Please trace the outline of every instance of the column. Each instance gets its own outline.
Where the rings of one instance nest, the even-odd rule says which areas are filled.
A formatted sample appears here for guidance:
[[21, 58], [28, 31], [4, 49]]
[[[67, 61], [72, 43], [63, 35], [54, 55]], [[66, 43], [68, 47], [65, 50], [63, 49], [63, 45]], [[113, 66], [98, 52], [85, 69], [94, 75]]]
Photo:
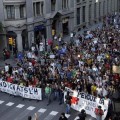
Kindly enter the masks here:
[[41, 1], [40, 4], [40, 14], [42, 17], [41, 7], [42, 9], [41, 5]]
[[26, 0], [26, 9], [27, 21], [29, 23], [33, 22], [33, 15], [34, 17], [33, 8], [33, 0]]
[[80, 25], [83, 24], [83, 9], [81, 5], [80, 10]]
[[24, 16], [26, 19], [26, 5], [24, 8]]
[[4, 21], [4, 15], [5, 15], [4, 11], [3, 0], [0, 0], [0, 21]]
[[20, 18], [20, 5], [15, 5], [15, 18], [18, 19]]
[[46, 28], [47, 40], [50, 39], [52, 39], [52, 33], [51, 24], [51, 20], [49, 19], [48, 21], [47, 19]]
[[23, 50], [22, 41], [21, 31], [17, 31], [16, 34], [17, 32], [17, 37], [16, 41], [17, 43], [17, 47], [18, 51], [22, 51]]
[[68, 20], [70, 21], [68, 21], [69, 27], [68, 25], [69, 29], [69, 33], [70, 32], [74, 30], [74, 17], [71, 15]]
[[4, 17], [2, 18], [7, 19], [7, 11], [5, 6], [4, 9]]
[[76, 0], [74, 0], [74, 27], [78, 26], [77, 25], [77, 9]]
[[112, 3], [111, 2], [113, 1], [109, 0], [109, 13], [111, 14], [112, 11], [111, 6]]
[[94, 23], [94, 0], [92, 0], [92, 2], [91, 7], [92, 5], [91, 9], [92, 7], [91, 12], [91, 19], [92, 21], [90, 22]]
[[[35, 5], [34, 4], [33, 9], [35, 10], [34, 13], [35, 11], [34, 15], [36, 17], [37, 16], [36, 13], [36, 2], [34, 3]], [[35, 7], [35, 8], [34, 9], [34, 7]]]
[[85, 23], [86, 21], [86, 26], [88, 26], [89, 22], [89, 0], [85, 1], [87, 2], [85, 8], [85, 21], [86, 19]]
[[56, 0], [55, 8], [55, 12], [56, 11], [62, 10], [62, 0]]
[[106, 0], [105, 2], [105, 15], [109, 14], [108, 13], [108, 4]]
[[[117, 0], [115, 0], [114, 9], [116, 13], [118, 9], [117, 6]], [[120, 6], [119, 5], [119, 7], [120, 7]]]
[[112, 0], [112, 13], [114, 13], [115, 9], [114, 8], [115, 0]]
[[34, 26], [32, 24], [27, 26], [28, 36], [28, 38], [29, 48], [33, 42], [34, 44]]
[[103, 16], [103, 8], [104, 4], [103, 6], [104, 2], [105, 1], [101, 1], [101, 19]]
[[63, 33], [62, 23], [62, 19], [60, 17], [59, 25], [59, 29], [60, 33]]
[[[49, 0], [44, 0], [44, 14], [52, 13], [51, 12], [51, 1]], [[57, 1], [59, 0], [55, 0]]]
[[29, 49], [31, 46], [33, 42], [34, 44], [34, 32], [32, 31], [28, 31], [28, 37]]
[[98, 22], [99, 20], [99, 2], [96, 2], [96, 18]]

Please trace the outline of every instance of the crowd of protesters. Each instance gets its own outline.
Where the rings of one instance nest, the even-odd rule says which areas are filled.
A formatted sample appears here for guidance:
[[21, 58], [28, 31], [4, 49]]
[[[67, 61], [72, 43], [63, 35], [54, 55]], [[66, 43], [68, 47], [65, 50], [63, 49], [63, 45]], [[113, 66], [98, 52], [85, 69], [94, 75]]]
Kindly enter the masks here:
[[[47, 106], [51, 103], [52, 99], [54, 100], [58, 100], [60, 105], [63, 103], [64, 92], [65, 86], [75, 89], [79, 92], [83, 91], [90, 94], [107, 99], [111, 97], [114, 93], [116, 91], [120, 90], [120, 75], [117, 73], [113, 73], [112, 68], [113, 65], [120, 66], [120, 15], [111, 15], [113, 16], [108, 16], [105, 20], [102, 28], [96, 28], [95, 30], [89, 31], [85, 34], [71, 34], [71, 37], [69, 43], [64, 42], [61, 37], [56, 39], [51, 42], [50, 47], [50, 52], [43, 53], [39, 50], [44, 48], [38, 49], [35, 44], [32, 45], [31, 50], [24, 52], [24, 55], [22, 52], [18, 54], [17, 59], [18, 57], [18, 63], [16, 67], [12, 67], [10, 64], [6, 63], [4, 70], [1, 71], [1, 79], [11, 83], [18, 84], [22, 86], [26, 86], [39, 87], [43, 89], [43, 101], [46, 97], [48, 100]], [[49, 58], [50, 54], [54, 56], [53, 58]], [[110, 118], [110, 112], [112, 111], [108, 112]], [[56, 44], [54, 45], [54, 41]]]

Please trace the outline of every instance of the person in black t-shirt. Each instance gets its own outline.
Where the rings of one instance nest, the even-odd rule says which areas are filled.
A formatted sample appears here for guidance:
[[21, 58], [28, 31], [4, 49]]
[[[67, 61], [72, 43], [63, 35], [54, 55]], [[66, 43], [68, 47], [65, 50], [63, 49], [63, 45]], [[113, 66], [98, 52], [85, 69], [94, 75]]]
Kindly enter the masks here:
[[69, 92], [68, 90], [66, 97], [65, 95], [66, 103], [66, 113], [69, 114], [70, 114], [70, 110], [71, 102], [71, 95], [70, 97]]

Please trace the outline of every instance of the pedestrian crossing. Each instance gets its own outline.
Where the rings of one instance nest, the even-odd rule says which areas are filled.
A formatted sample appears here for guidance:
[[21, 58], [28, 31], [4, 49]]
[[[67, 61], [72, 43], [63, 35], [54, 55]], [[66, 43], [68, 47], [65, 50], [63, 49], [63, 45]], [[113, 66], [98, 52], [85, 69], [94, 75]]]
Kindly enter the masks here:
[[[40, 108], [40, 106], [38, 107], [33, 106], [32, 104], [29, 106], [26, 105], [21, 103], [17, 104], [13, 102], [9, 101], [11, 102], [6, 102], [2, 100], [0, 100], [0, 108], [3, 108], [1, 109], [3, 110], [0, 109], [0, 120], [9, 120], [7, 119], [14, 120], [27, 120], [28, 116], [32, 116], [33, 118], [33, 120], [34, 120], [34, 113], [37, 113], [38, 117], [38, 120], [41, 120], [42, 117], [42, 120], [59, 120], [60, 115], [62, 111], [61, 112], [59, 111], [54, 111], [56, 110], [51, 111], [46, 108]], [[68, 119], [69, 120], [76, 120], [78, 119], [75, 115], [74, 119], [73, 117], [71, 118], [72, 115], [66, 114], [65, 115]], [[89, 120], [88, 118], [87, 120]]]
[[[34, 112], [35, 113], [39, 114], [38, 115], [38, 118], [41, 118], [42, 115], [46, 113], [45, 112], [48, 110], [44, 108], [41, 108], [37, 110], [37, 107], [31, 106], [33, 105], [29, 106], [25, 106], [24, 104], [20, 104], [16, 105], [16, 104], [12, 102], [6, 102], [8, 103], [4, 102], [6, 101], [0, 100], [0, 108], [2, 104], [4, 107], [4, 108], [1, 112], [0, 110], [0, 116], [1, 114], [0, 120], [8, 120], [9, 117], [9, 119], [12, 118], [11, 120], [23, 120], [25, 117], [26, 119], [27, 120], [27, 117], [30, 115], [32, 115], [34, 119]], [[58, 115], [58, 120], [60, 116], [60, 113], [57, 111], [49, 111], [48, 114], [46, 114], [44, 118], [41, 119], [44, 120], [54, 120], [54, 117]], [[5, 112], [7, 111], [6, 115], [3, 115], [2, 117], [1, 113]], [[66, 117], [69, 118], [70, 116], [71, 115], [67, 115], [66, 113]], [[12, 110], [8, 111], [7, 110], [8, 108]], [[14, 117], [15, 114], [16, 114], [18, 115]], [[6, 109], [5, 107], [6, 105], [7, 107]], [[10, 108], [13, 107], [12, 109]]]

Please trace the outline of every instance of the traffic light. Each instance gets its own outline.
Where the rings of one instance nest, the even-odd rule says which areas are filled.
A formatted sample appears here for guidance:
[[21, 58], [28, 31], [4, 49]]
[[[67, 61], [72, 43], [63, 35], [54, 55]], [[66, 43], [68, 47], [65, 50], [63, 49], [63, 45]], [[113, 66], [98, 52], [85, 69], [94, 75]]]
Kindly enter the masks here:
[[12, 45], [13, 43], [13, 38], [11, 36], [9, 39], [9, 45]]
[[16, 44], [15, 42], [15, 39], [13, 39], [13, 43], [12, 44], [14, 48]]

